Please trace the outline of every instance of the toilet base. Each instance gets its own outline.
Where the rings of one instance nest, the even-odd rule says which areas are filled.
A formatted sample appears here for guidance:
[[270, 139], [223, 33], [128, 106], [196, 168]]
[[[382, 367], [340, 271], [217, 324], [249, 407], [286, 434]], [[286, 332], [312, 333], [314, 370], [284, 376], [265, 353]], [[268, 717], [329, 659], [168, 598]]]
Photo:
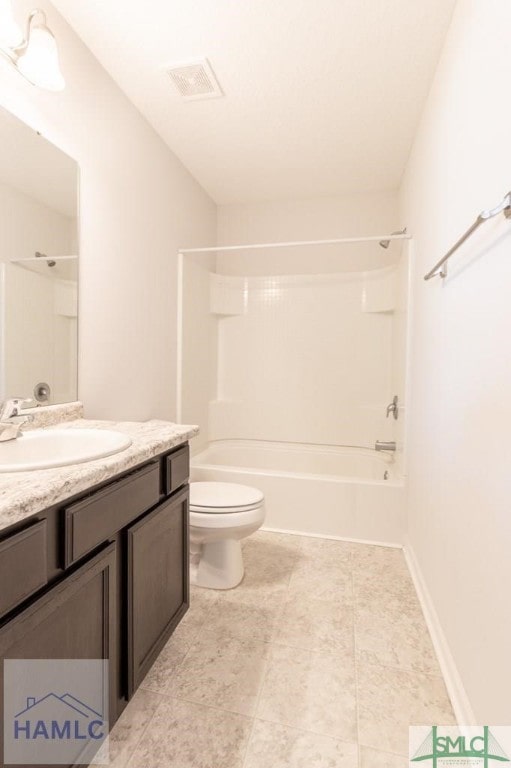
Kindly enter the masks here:
[[222, 590], [235, 588], [244, 577], [244, 568], [242, 556], [241, 543], [239, 539], [223, 539], [204, 543], [191, 543], [190, 574], [191, 584], [202, 587]]

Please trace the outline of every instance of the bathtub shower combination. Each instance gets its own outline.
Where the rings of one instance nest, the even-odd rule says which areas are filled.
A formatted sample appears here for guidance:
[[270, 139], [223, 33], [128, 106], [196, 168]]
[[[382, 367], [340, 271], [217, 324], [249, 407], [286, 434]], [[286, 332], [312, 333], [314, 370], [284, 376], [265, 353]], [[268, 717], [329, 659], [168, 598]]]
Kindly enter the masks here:
[[331, 448], [236, 440], [222, 440], [213, 442], [192, 459], [192, 479], [199, 481], [217, 481], [238, 483], [259, 488], [265, 496], [266, 513], [265, 528], [281, 531], [399, 544], [402, 540], [404, 497], [403, 481], [395, 476], [394, 462], [388, 457], [363, 448]]
[[[180, 338], [178, 384], [178, 420], [199, 423], [202, 432], [193, 448], [192, 481], [233, 483], [259, 489], [264, 495], [265, 529], [395, 545], [403, 542], [404, 518], [404, 454], [403, 450], [409, 259], [405, 233], [390, 236], [350, 239], [327, 258], [317, 243], [308, 246], [308, 255], [284, 260], [277, 249], [262, 259], [247, 246], [224, 253], [222, 248], [180, 253]], [[376, 440], [396, 445], [397, 451], [375, 452]], [[398, 419], [390, 418], [394, 396], [399, 395]], [[387, 244], [379, 249], [378, 239]]]

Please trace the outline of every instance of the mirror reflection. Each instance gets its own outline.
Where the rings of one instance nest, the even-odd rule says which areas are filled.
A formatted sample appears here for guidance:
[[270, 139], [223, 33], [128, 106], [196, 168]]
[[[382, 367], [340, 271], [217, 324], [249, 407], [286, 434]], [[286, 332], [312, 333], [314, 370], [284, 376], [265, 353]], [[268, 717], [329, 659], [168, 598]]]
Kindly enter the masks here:
[[0, 110], [0, 271], [0, 401], [13, 397], [33, 398], [30, 407], [73, 401], [77, 398], [78, 248], [78, 167], [75, 161], [32, 129], [7, 112]]

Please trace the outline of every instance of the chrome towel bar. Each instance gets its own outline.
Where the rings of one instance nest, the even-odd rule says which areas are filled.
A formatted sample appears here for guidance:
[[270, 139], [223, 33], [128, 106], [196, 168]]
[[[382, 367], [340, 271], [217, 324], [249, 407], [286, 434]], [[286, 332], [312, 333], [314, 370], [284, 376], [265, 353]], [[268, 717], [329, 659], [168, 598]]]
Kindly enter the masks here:
[[479, 214], [475, 221], [436, 265], [424, 276], [424, 280], [428, 280], [435, 276], [439, 276], [443, 278], [447, 277], [447, 261], [453, 254], [472, 234], [482, 223], [502, 213], [507, 217], [511, 219], [511, 192], [509, 192], [498, 206], [492, 209], [484, 210]]

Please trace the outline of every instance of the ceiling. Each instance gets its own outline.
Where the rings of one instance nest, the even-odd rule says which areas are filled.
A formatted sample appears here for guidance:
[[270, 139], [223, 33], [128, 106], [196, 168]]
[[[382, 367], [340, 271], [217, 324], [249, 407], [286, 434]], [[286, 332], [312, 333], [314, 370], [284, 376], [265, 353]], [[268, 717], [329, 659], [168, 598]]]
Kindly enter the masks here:
[[[56, 6], [135, 105], [217, 203], [306, 198], [398, 187], [456, 0], [246, 0], [80, 0], [53, 0]], [[207, 56], [225, 94], [224, 98], [184, 102], [165, 72], [166, 66]]]

